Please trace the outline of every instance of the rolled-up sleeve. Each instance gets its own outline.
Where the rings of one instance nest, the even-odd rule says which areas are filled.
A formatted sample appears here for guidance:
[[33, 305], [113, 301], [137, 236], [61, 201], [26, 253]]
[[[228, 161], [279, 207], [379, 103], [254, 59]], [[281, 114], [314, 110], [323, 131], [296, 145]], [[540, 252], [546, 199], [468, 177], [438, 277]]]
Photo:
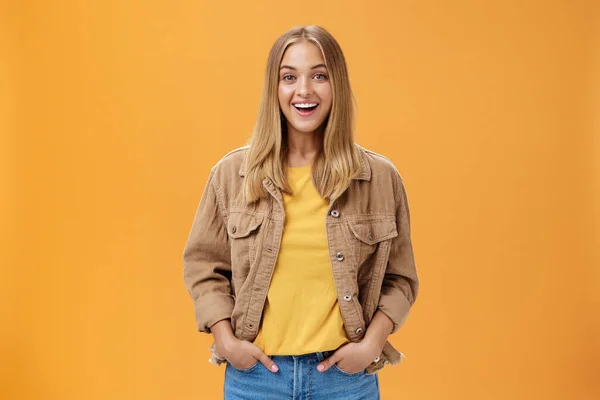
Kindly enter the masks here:
[[234, 297], [231, 292], [231, 262], [224, 214], [217, 187], [215, 183], [215, 171], [214, 167], [211, 171], [198, 206], [192, 226], [183, 253], [183, 272], [184, 282], [193, 301], [197, 326], [200, 332], [210, 333], [210, 326], [219, 321], [231, 317], [234, 305]]
[[383, 282], [379, 301], [378, 308], [388, 316], [393, 322], [392, 334], [399, 330], [408, 316], [409, 312], [417, 297], [419, 282], [414, 258], [410, 227], [410, 214], [406, 191], [401, 177], [398, 175], [396, 191], [396, 220], [398, 236], [392, 239], [391, 248]]

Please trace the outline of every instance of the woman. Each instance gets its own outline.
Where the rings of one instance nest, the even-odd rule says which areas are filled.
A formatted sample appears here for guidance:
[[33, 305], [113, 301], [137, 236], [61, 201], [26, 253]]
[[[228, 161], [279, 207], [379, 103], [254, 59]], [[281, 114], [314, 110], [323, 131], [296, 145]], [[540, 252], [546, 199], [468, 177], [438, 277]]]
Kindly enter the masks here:
[[258, 119], [249, 145], [229, 152], [211, 169], [183, 255], [185, 284], [194, 301], [198, 331], [214, 334], [211, 362], [219, 365], [227, 360], [224, 393], [226, 399], [379, 399], [378, 371], [387, 364], [398, 364], [403, 356], [386, 339], [402, 326], [417, 295], [419, 283], [415, 266], [410, 235], [409, 208], [401, 176], [389, 160], [353, 143], [354, 114], [352, 94], [344, 56], [336, 40], [320, 26], [306, 26], [291, 29], [279, 38], [270, 50]]

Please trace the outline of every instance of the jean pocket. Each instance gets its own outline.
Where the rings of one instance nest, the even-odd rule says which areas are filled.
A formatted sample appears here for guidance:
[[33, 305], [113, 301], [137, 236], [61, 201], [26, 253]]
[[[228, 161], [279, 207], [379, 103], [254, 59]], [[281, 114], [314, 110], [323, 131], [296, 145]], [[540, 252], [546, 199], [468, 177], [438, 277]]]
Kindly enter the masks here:
[[353, 373], [347, 372], [343, 370], [335, 364], [333, 364], [333, 368], [338, 372], [344, 375], [349, 376], [357, 376], [364, 375], [366, 371], [366, 369], [364, 369], [355, 373]]
[[249, 373], [256, 369], [260, 363], [261, 362], [257, 360], [253, 365], [245, 369], [239, 369], [235, 367], [230, 363], [227, 364], [234, 370], [238, 372], [247, 373]]

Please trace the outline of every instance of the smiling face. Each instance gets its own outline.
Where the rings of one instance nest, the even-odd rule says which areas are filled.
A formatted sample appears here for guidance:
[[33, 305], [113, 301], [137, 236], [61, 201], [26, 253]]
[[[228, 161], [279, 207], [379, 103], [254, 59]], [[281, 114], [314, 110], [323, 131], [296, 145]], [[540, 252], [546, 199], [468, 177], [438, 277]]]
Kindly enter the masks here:
[[321, 52], [317, 45], [308, 41], [301, 41], [291, 45], [286, 49], [280, 66], [278, 91], [279, 105], [287, 121], [288, 132], [295, 132], [310, 133], [323, 128], [323, 124], [331, 109], [332, 103], [332, 90], [328, 72]]

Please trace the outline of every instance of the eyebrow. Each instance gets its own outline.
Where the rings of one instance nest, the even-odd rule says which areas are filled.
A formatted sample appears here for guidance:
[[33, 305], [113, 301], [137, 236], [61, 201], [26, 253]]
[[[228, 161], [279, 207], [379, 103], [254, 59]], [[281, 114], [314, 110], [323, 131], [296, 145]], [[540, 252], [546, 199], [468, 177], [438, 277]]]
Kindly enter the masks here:
[[[291, 66], [287, 65], [283, 65], [280, 67], [280, 71], [282, 69], [290, 69], [296, 71], [297, 69]], [[323, 64], [319, 64], [314, 66], [310, 69], [316, 69], [322, 67], [326, 68], [327, 67]]]

